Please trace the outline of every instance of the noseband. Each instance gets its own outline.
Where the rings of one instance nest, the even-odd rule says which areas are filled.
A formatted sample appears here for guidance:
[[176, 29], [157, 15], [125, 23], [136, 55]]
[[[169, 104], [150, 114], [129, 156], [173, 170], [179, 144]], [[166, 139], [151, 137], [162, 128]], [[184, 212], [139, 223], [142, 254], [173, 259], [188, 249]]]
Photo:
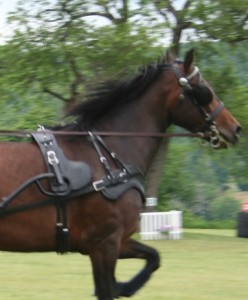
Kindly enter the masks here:
[[[224, 103], [220, 102], [216, 109], [210, 114], [206, 111], [204, 107], [200, 105], [198, 99], [193, 95], [195, 94], [191, 94], [190, 97], [194, 105], [197, 107], [203, 118], [205, 123], [204, 128], [203, 126], [202, 131], [210, 133], [209, 134], [209, 141], [212, 147], [214, 148], [218, 148], [223, 140], [218, 129], [214, 120], [222, 110], [224, 107]], [[199, 69], [195, 66], [193, 70], [189, 75], [185, 77], [181, 76], [181, 74], [178, 74], [178, 69], [176, 73], [178, 79], [179, 85], [180, 85], [182, 89], [182, 93], [180, 94], [179, 99], [182, 100], [185, 98], [185, 93], [188, 92], [193, 91], [193, 87], [190, 83], [190, 82], [193, 78], [199, 74], [199, 75], [201, 79], [201, 75]], [[208, 89], [207, 86], [206, 89]]]

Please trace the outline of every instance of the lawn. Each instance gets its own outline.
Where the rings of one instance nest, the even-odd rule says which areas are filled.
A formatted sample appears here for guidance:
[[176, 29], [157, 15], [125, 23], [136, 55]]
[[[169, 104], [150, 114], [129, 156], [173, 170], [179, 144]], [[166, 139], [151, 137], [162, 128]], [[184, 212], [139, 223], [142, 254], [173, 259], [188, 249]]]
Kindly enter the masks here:
[[[163, 300], [167, 299], [174, 300], [242, 300], [248, 297], [247, 269], [248, 261], [248, 239], [235, 238], [235, 232], [230, 230], [184, 230], [184, 239], [180, 240], [147, 241], [146, 243], [158, 249], [161, 255], [162, 263], [161, 267], [152, 277], [145, 287], [138, 292], [132, 299], [141, 300]], [[76, 254], [70, 254], [61, 256], [54, 253], [42, 254], [38, 253], [26, 254], [0, 252], [1, 263], [0, 274], [1, 287], [0, 292], [0, 299], [7, 300], [13, 299], [24, 300], [61, 300], [65, 299], [82, 300], [94, 299], [92, 295], [93, 287], [90, 262], [87, 257]], [[118, 262], [117, 277], [121, 280], [128, 279], [143, 266], [143, 262], [138, 260], [126, 260]]]

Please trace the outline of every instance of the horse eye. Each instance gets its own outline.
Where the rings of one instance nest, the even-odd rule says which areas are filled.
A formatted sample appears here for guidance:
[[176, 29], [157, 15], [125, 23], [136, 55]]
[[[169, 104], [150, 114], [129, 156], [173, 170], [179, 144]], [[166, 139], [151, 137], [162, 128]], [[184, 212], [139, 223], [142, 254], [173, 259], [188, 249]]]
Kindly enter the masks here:
[[194, 86], [191, 91], [192, 96], [194, 97], [196, 101], [199, 106], [203, 106], [207, 105], [211, 103], [213, 99], [213, 95], [211, 91], [207, 86], [203, 85], [196, 85], [198, 86]]

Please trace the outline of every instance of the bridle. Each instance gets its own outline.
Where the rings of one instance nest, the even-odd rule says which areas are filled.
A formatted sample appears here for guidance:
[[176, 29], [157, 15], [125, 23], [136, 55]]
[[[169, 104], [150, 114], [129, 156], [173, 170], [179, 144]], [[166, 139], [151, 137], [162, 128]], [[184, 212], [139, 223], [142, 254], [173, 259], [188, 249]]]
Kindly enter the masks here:
[[[214, 120], [222, 110], [224, 107], [224, 103], [220, 102], [216, 109], [210, 114], [208, 113], [204, 107], [200, 105], [198, 100], [194, 95], [190, 95], [190, 98], [195, 106], [197, 107], [205, 122], [204, 127], [199, 131], [201, 132], [208, 133], [209, 135], [209, 141], [212, 147], [214, 148], [218, 148], [223, 140], [226, 144], [226, 142], [222, 137], [218, 129]], [[176, 75], [178, 79], [179, 84], [182, 89], [182, 91], [179, 97], [180, 101], [184, 100], [185, 96], [186, 93], [193, 90], [193, 86], [189, 83], [198, 75], [199, 75], [199, 83], [201, 79], [201, 74], [198, 67], [195, 66], [190, 74], [186, 76], [182, 76], [180, 72], [179, 73], [177, 68], [176, 73]], [[174, 65], [173, 68], [174, 70]]]

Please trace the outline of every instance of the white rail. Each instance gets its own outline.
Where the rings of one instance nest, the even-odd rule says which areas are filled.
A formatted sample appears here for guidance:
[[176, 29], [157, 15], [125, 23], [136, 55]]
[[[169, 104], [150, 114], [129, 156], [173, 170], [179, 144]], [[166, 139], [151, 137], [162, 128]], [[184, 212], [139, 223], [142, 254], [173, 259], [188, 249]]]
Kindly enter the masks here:
[[142, 240], [148, 240], [171, 239], [180, 239], [182, 236], [182, 212], [173, 210], [174, 211], [162, 212], [141, 213], [140, 231], [140, 235]]

